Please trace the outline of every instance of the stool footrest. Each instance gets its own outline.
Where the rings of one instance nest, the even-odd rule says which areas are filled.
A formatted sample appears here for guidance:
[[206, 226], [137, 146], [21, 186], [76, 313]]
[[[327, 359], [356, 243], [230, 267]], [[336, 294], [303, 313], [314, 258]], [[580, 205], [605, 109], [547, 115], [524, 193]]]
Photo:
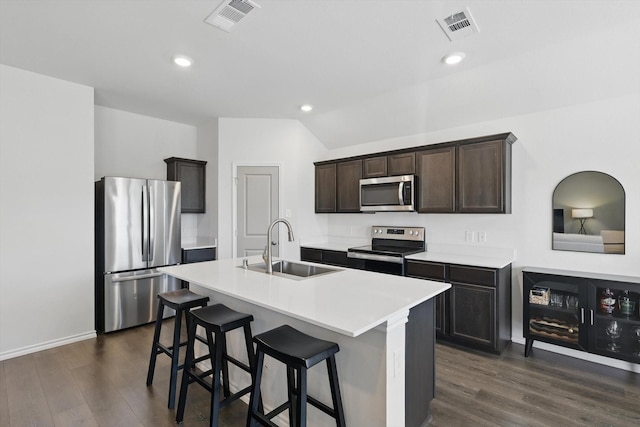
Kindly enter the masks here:
[[227, 361], [244, 370], [247, 372], [251, 373], [251, 370], [249, 366], [242, 362], [230, 356], [227, 355], [223, 358], [227, 360]]
[[335, 418], [336, 417], [336, 413], [334, 409], [323, 403], [311, 396], [307, 395], [307, 402], [312, 405], [318, 409]]

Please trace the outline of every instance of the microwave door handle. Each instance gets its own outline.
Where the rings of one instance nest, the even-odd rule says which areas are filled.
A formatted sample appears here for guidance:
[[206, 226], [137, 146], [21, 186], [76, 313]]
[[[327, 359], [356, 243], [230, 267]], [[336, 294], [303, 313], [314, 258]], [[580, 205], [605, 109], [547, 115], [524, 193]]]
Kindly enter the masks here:
[[404, 204], [403, 192], [404, 182], [400, 182], [398, 188], [398, 198], [399, 206], [403, 206]]

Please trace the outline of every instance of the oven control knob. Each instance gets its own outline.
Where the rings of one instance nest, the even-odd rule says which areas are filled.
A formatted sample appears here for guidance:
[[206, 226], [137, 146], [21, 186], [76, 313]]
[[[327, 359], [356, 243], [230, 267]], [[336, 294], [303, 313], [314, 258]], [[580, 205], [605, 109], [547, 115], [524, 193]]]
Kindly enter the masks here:
[[413, 230], [410, 230], [409, 233], [410, 236], [414, 234]]

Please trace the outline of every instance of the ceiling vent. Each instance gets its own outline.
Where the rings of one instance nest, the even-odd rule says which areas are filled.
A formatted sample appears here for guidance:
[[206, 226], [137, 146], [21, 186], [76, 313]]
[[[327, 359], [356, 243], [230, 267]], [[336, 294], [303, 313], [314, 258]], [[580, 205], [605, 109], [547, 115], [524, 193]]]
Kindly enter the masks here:
[[465, 8], [463, 11], [457, 12], [452, 14], [448, 17], [436, 20], [450, 41], [458, 40], [480, 31], [470, 12], [469, 8]]
[[259, 5], [250, 0], [225, 0], [217, 9], [206, 18], [205, 22], [229, 33], [233, 27], [249, 13], [255, 8], [260, 8]]

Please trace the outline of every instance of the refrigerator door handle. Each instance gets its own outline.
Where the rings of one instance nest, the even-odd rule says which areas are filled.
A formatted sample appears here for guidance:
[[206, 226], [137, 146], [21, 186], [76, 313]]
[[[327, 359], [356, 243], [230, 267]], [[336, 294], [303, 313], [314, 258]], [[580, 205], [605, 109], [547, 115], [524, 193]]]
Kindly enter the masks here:
[[[149, 240], [148, 245], [148, 259], [149, 263], [153, 262], [154, 258], [155, 236], [156, 217], [157, 211], [156, 211], [154, 195], [153, 189], [150, 183], [148, 185], [148, 207], [149, 211], [148, 220], [149, 221], [148, 236]], [[148, 265], [151, 266], [151, 264]]]
[[138, 275], [134, 275], [130, 276], [113, 278], [112, 281], [114, 283], [130, 281], [145, 279], [149, 278], [160, 277], [164, 275], [164, 273], [156, 272], [158, 273], [153, 273]]
[[146, 185], [142, 185], [142, 200], [141, 207], [142, 231], [141, 229], [142, 237], [142, 261], [148, 261], [149, 259], [148, 251], [149, 245], [149, 219], [148, 211], [149, 207], [148, 200], [148, 194]]

